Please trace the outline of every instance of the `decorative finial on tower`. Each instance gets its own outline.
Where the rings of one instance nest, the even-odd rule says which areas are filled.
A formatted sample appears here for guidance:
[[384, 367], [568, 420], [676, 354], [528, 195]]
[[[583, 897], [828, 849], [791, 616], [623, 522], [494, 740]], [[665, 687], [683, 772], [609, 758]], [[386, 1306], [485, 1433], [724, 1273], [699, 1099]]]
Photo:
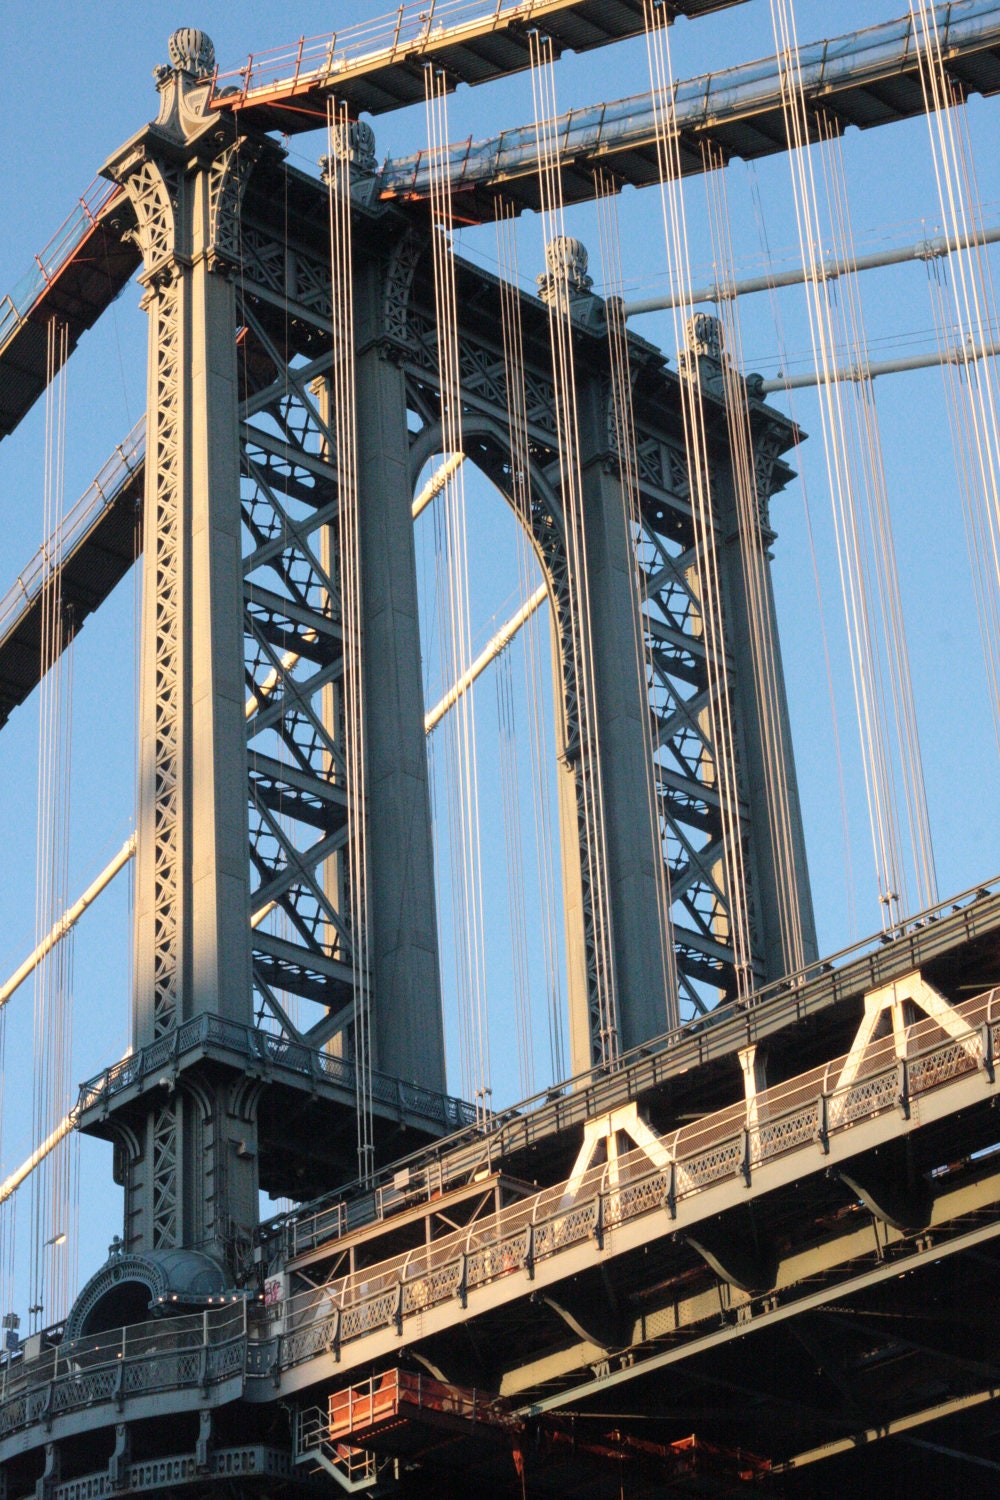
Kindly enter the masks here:
[[[376, 144], [375, 132], [367, 122], [351, 121], [345, 126], [335, 126], [332, 132], [332, 155], [339, 160], [347, 160], [350, 164], [352, 177], [373, 175], [377, 169]], [[331, 157], [323, 156], [320, 160], [322, 181], [329, 182]]]
[[171, 65], [175, 69], [196, 78], [208, 77], [213, 73], [216, 66], [214, 44], [206, 32], [193, 28], [179, 28], [168, 39], [168, 53]]
[[554, 303], [560, 295], [567, 296], [571, 304], [575, 299], [589, 295], [593, 282], [587, 273], [588, 255], [586, 248], [580, 240], [566, 236], [557, 236], [546, 245], [546, 271], [537, 278], [540, 298], [548, 304]]
[[699, 312], [695, 314], [687, 320], [685, 329], [687, 350], [693, 355], [710, 358], [721, 363], [722, 353], [722, 324], [714, 315]]
[[169, 64], [159, 64], [152, 71], [160, 98], [159, 114], [155, 123], [161, 132], [189, 142], [211, 129], [220, 143], [227, 132], [231, 138], [238, 127], [209, 108], [216, 66], [214, 44], [206, 32], [193, 28], [179, 28], [168, 39]]
[[723, 335], [721, 321], [711, 314], [700, 312], [688, 318], [685, 327], [685, 347], [678, 358], [678, 367], [681, 374], [692, 380], [697, 379], [706, 393], [722, 396], [724, 392], [723, 361]]

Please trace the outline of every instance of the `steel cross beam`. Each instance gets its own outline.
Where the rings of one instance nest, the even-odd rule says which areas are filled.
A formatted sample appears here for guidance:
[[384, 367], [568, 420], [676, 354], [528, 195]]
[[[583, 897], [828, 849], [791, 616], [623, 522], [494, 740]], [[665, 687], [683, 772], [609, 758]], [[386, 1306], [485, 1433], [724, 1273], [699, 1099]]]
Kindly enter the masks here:
[[[344, 666], [338, 589], [328, 537], [338, 515], [336, 466], [324, 455], [329, 435], [308, 386], [329, 363], [322, 359], [300, 372], [279, 366], [280, 375], [246, 400], [241, 428], [242, 516], [250, 551], [244, 557], [245, 676], [248, 693], [262, 695], [256, 714], [248, 718], [250, 848], [255, 906], [273, 903], [274, 915], [254, 935], [254, 981], [263, 1005], [285, 1036], [318, 1047], [344, 1028], [353, 1014], [354, 938], [345, 919], [344, 859], [347, 840], [346, 760], [334, 699]], [[284, 994], [320, 1008], [292, 1020]], [[246, 322], [262, 357], [278, 358], [252, 322]]]

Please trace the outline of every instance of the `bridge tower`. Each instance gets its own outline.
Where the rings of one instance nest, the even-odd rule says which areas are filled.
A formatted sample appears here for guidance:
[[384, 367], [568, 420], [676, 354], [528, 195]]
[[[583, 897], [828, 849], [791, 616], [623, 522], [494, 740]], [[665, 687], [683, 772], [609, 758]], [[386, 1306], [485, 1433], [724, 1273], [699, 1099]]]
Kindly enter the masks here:
[[[348, 819], [365, 816], [371, 850], [372, 1050], [378, 1085], [441, 1101], [445, 1088], [411, 502], [416, 475], [442, 442], [435, 358], [434, 300], [425, 226], [371, 194], [375, 152], [366, 130], [353, 129], [354, 286], [368, 806], [348, 807], [341, 688], [345, 662], [335, 528], [339, 483], [330, 409], [330, 251], [322, 188], [286, 166], [275, 143], [208, 107], [214, 59], [205, 34], [183, 29], [170, 39], [171, 66], [158, 70], [159, 116], [115, 153], [103, 170], [123, 188], [122, 218], [140, 250], [149, 343], [133, 1055], [86, 1094], [83, 1126], [114, 1140], [116, 1175], [125, 1187], [125, 1233], [110, 1262], [87, 1284], [70, 1317], [74, 1337], [123, 1321], [125, 1305], [235, 1285], [250, 1265], [260, 1183], [299, 1198], [350, 1175], [354, 958], [346, 895]], [[764, 743], [748, 646], [749, 616], [717, 346], [694, 347], [680, 376], [638, 339], [630, 347], [648, 395], [636, 404], [640, 536], [629, 521], [609, 386], [606, 306], [591, 293], [584, 250], [551, 257], [540, 300], [521, 299], [533, 410], [530, 531], [552, 604], [572, 1070], [587, 1070], [605, 1054], [595, 954], [602, 941], [611, 955], [618, 1002], [612, 1056], [660, 1035], [688, 1005], [737, 993], [732, 903], [751, 912], [753, 983], [784, 973], [762, 765]], [[679, 393], [681, 380], [696, 382], [708, 414], [725, 648], [737, 741], [738, 831], [748, 888], [730, 889], [705, 641], [703, 572], [685, 467]], [[559, 454], [548, 321], [554, 300], [577, 338], [580, 469], [601, 762], [597, 772], [580, 755], [580, 700], [564, 498], [552, 476]], [[462, 360], [499, 373], [463, 392], [466, 453], [512, 502], [508, 391], [500, 372], [498, 288], [460, 264]], [[342, 1146], [315, 1160], [286, 1134], [260, 1049], [311, 1049], [310, 1071], [335, 1070], [326, 1127]], [[798, 439], [790, 423], [753, 404], [761, 513], [786, 474], [779, 454]], [[657, 860], [668, 861], [681, 992], [670, 994], [657, 938]], [[598, 904], [590, 885], [585, 822], [598, 774], [605, 820], [607, 900]], [[636, 549], [655, 557], [641, 580], [652, 681], [621, 668], [635, 653]], [[787, 748], [805, 955], [816, 952], [791, 756]], [[274, 992], [296, 990], [321, 1013], [310, 1027], [294, 1024]], [[656, 740], [657, 836], [637, 811], [650, 801], [647, 718]], [[290, 938], [251, 921], [271, 906], [286, 914]], [[292, 227], [274, 222], [274, 197], [294, 206]], [[255, 1027], [254, 992], [279, 1033]], [[462, 1120], [445, 1101], [436, 1129]]]

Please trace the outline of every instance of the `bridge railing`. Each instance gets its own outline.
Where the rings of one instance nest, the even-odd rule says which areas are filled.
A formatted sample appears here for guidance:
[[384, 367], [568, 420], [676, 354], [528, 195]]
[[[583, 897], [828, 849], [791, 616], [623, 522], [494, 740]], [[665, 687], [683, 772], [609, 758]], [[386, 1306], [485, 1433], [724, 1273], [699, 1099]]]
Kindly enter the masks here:
[[242, 1298], [231, 1304], [193, 1314], [155, 1320], [62, 1343], [41, 1352], [36, 1358], [8, 1362], [0, 1376], [0, 1440], [25, 1426], [104, 1401], [125, 1401], [129, 1396], [201, 1385], [204, 1389], [244, 1374], [246, 1354], [246, 1301]]
[[[231, 1053], [240, 1067], [256, 1067], [269, 1074], [279, 1070], [320, 1082], [324, 1078], [353, 1094], [356, 1070], [351, 1062], [271, 1032], [209, 1013], [192, 1018], [164, 1037], [117, 1062], [80, 1086], [77, 1109], [80, 1113], [105, 1105], [123, 1090], [176, 1064], [182, 1057], [202, 1048]], [[467, 1126], [475, 1120], [475, 1108], [457, 1099], [374, 1072], [371, 1083], [372, 1098], [400, 1116], [408, 1114], [424, 1118], [451, 1130]]]
[[28, 565], [0, 600], [0, 642], [4, 639], [15, 622], [42, 592], [46, 584], [108, 504], [113, 501], [145, 457], [145, 416], [142, 416], [102, 467], [87, 490], [65, 515], [54, 532], [45, 540]]
[[[318, 86], [361, 65], [373, 67], [392, 63], [440, 39], [447, 30], [450, 42], [461, 42], [463, 32], [475, 34], [504, 27], [515, 19], [524, 26], [541, 12], [554, 10], [553, 0], [449, 0], [414, 0], [375, 18], [329, 34], [299, 40], [297, 44], [251, 54], [241, 68], [216, 74], [213, 101], [217, 106], [259, 101], [273, 94], [295, 93]], [[570, 0], [563, 0], [563, 8], [568, 8]]]
[[641, 1214], [666, 1209], [673, 1216], [678, 1202], [728, 1179], [741, 1176], [748, 1185], [757, 1167], [805, 1147], [828, 1146], [830, 1138], [887, 1112], [909, 1110], [911, 1101], [980, 1069], [989, 1071], [1000, 1052], [1000, 992], [997, 988], [953, 1008], [961, 1023], [960, 1035], [950, 1035], [930, 1018], [908, 1027], [900, 1057], [892, 1035], [870, 1046], [861, 1057], [850, 1053], [662, 1137], [660, 1162], [640, 1148], [588, 1171], [573, 1196], [562, 1182], [439, 1240], [290, 1297], [285, 1304], [279, 1363], [285, 1368], [394, 1324], [400, 1333], [405, 1317], [458, 1297], [464, 1303], [469, 1291], [594, 1237], [600, 1244], [606, 1231]]
[[34, 264], [8, 295], [0, 299], [0, 351], [10, 336], [23, 322], [42, 294], [70, 259], [112, 201], [122, 190], [119, 185], [96, 177], [70, 213], [40, 252], [34, 256]]

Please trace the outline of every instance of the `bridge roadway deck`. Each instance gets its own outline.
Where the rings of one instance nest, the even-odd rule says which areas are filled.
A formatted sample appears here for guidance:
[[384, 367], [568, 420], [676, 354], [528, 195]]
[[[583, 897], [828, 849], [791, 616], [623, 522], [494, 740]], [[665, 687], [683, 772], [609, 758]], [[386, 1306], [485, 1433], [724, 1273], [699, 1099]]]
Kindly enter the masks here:
[[102, 603], [134, 565], [142, 549], [141, 526], [144, 474], [145, 421], [144, 416], [116, 449], [79, 501], [71, 508], [53, 536], [47, 539], [0, 601], [0, 728], [13, 710], [26, 700], [40, 680], [42, 620], [54, 584], [57, 567], [61, 562], [61, 587], [68, 638], [75, 637], [88, 615]]
[[[913, 1415], [924, 1395], [912, 1374], [933, 1357], [935, 1389], [960, 1403], [991, 1373], [989, 1318], [963, 1319], [954, 1303], [971, 1271], [990, 1281], [1000, 1267], [1000, 1180], [996, 1058], [1000, 1057], [1000, 990], [990, 990], [955, 1007], [965, 1029], [951, 1036], [929, 1019], [909, 1027], [903, 1057], [890, 1037], [872, 1045], [855, 1074], [842, 1081], [843, 1055], [769, 1089], [749, 1108], [741, 1102], [674, 1129], [654, 1151], [635, 1150], [589, 1169], [575, 1191], [562, 1181], [475, 1218], [471, 1225], [340, 1275], [344, 1240], [327, 1245], [328, 1267], [310, 1266], [317, 1284], [291, 1294], [245, 1321], [243, 1301], [191, 1318], [103, 1335], [6, 1367], [0, 1378], [0, 1460], [147, 1413], [191, 1410], [191, 1399], [251, 1411], [280, 1400], [298, 1403], [350, 1383], [351, 1371], [383, 1368], [413, 1355], [450, 1380], [500, 1392], [512, 1413], [530, 1422], [566, 1406], [579, 1413], [626, 1381], [630, 1410], [652, 1402], [662, 1419], [679, 1400], [668, 1371], [683, 1361], [685, 1382], [757, 1383], [757, 1407], [734, 1406], [743, 1444], [789, 1464], [801, 1445], [841, 1432], [844, 1413], [810, 1408], [789, 1418], [799, 1392], [757, 1356], [819, 1314], [860, 1327], [887, 1421]], [[924, 1344], [928, 1301], [938, 1328], [936, 1351]], [[908, 1370], [887, 1381], [885, 1358]], [[959, 1345], [940, 1332], [952, 1318]]]
[[259, 1233], [267, 1255], [280, 1254], [290, 1262], [310, 1254], [318, 1245], [476, 1179], [477, 1173], [503, 1171], [528, 1180], [555, 1180], [568, 1174], [583, 1122], [636, 1099], [665, 1130], [681, 1115], [727, 1105], [740, 1085], [739, 1049], [755, 1043], [768, 1045], [770, 1079], [796, 1075], [804, 1064], [819, 1066], [848, 1048], [862, 1016], [863, 994], [917, 969], [953, 999], [1000, 978], [1000, 883], [999, 879], [977, 887], [919, 916], [891, 939], [881, 934], [759, 991], [746, 1006], [729, 1006], [626, 1054], [613, 1072], [599, 1069], [493, 1117], [488, 1131], [477, 1128], [448, 1136], [394, 1164], [374, 1180], [322, 1198], [263, 1224]]
[[[993, 1144], [996, 1133], [994, 1053], [1000, 1060], [1000, 990], [992, 990], [955, 1008], [969, 1028], [962, 1040], [946, 1036], [932, 1020], [909, 1028], [907, 1055], [898, 1059], [891, 1036], [871, 1047], [858, 1074], [839, 1085], [846, 1055], [759, 1094], [755, 1109], [741, 1101], [663, 1136], [658, 1161], [644, 1148], [588, 1169], [576, 1191], [561, 1181], [441, 1239], [421, 1244], [289, 1296], [284, 1307], [282, 1333], [268, 1348], [281, 1373], [281, 1391], [294, 1392], [323, 1378], [395, 1354], [401, 1340], [423, 1339], [556, 1285], [604, 1260], [645, 1251], [656, 1239], [686, 1236], [692, 1243], [705, 1222], [820, 1175], [825, 1181], [855, 1158], [967, 1112], [971, 1133], [957, 1154]], [[780, 1279], [763, 1254], [742, 1257], [744, 1269], [735, 1268], [734, 1240], [723, 1251], [708, 1250], [714, 1262], [731, 1262], [730, 1280], [747, 1299], [772, 1291]], [[345, 1246], [337, 1240], [326, 1247], [327, 1263], [339, 1266]], [[922, 1227], [923, 1206], [914, 1203], [908, 1228]]]
[[[345, 104], [353, 118], [362, 113], [379, 114], [425, 101], [424, 67], [431, 63], [444, 74], [448, 88], [492, 82], [531, 67], [530, 35], [535, 30], [550, 38], [556, 57], [563, 51], [584, 52], [645, 34], [644, 0], [436, 0], [430, 5], [420, 0], [382, 18], [331, 36], [299, 41], [298, 47], [251, 55], [242, 68], [217, 75], [213, 85], [212, 108], [233, 112], [260, 128], [295, 134], [325, 126], [329, 99]], [[696, 18], [741, 4], [745, 0], [671, 0], [670, 15]]]
[[[803, 44], [799, 50], [799, 74], [812, 141], [820, 140], [820, 119], [824, 114], [839, 130], [851, 125], [866, 129], [923, 114], [926, 106], [920, 74], [916, 22], [908, 16], [826, 41]], [[728, 158], [757, 159], [790, 149], [782, 97], [783, 64], [774, 56], [674, 84], [670, 126], [678, 131], [681, 175], [697, 175], [707, 170], [703, 146], [709, 143]], [[563, 200], [567, 203], [593, 200], [595, 172], [604, 172], [611, 187], [652, 185], [660, 181], [658, 122], [664, 112], [652, 93], [642, 94], [573, 111], [559, 118], [552, 127], [561, 168]], [[538, 128], [532, 125], [451, 147], [448, 168], [457, 220], [492, 221], [501, 202], [520, 210], [540, 208]], [[988, 96], [1000, 89], [1000, 7], [995, 0], [962, 0], [935, 8], [946, 72], [963, 95], [978, 92]], [[426, 151], [387, 162], [379, 177], [383, 197], [426, 199], [431, 189]]]

